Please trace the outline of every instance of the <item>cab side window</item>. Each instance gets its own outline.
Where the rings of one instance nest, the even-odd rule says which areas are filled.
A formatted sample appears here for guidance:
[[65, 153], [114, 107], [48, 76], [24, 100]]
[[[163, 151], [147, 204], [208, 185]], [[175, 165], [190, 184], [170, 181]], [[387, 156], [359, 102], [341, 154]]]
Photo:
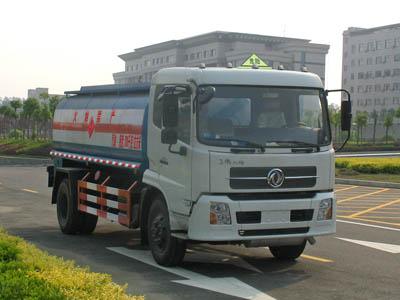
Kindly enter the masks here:
[[[176, 129], [178, 134], [178, 139], [187, 144], [190, 144], [191, 120], [191, 100], [190, 95], [177, 95], [178, 99], [178, 125]], [[163, 102], [158, 100], [159, 96], [163, 91], [165, 86], [163, 85], [156, 86], [155, 95], [153, 106], [153, 124], [157, 127], [161, 129], [162, 127], [162, 110]]]

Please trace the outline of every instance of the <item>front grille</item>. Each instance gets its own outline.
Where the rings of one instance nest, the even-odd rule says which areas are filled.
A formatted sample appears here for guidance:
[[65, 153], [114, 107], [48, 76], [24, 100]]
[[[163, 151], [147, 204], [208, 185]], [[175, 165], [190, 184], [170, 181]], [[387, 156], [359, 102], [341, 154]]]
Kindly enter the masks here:
[[308, 221], [312, 220], [314, 210], [312, 209], [304, 209], [302, 210], [291, 210], [290, 219], [291, 222], [295, 222]]
[[[273, 167], [234, 167], [230, 169], [230, 187], [233, 189], [273, 189], [267, 182], [267, 174]], [[301, 178], [285, 179], [280, 188], [307, 188], [315, 186], [316, 182], [316, 167], [305, 166], [303, 167], [284, 167], [280, 168], [286, 177], [293, 177], [310, 176], [310, 178]]]
[[281, 192], [259, 193], [232, 193], [227, 195], [231, 200], [236, 201], [244, 201], [265, 200], [279, 200], [284, 199], [282, 200], [301, 199], [307, 199], [314, 198], [317, 192], [318, 191], [301, 191], [299, 192]]
[[250, 224], [261, 223], [261, 212], [259, 211], [250, 211], [248, 212], [237, 212], [236, 215], [237, 223], [240, 224]]
[[297, 234], [307, 233], [309, 231], [309, 227], [300, 227], [298, 228], [289, 228], [271, 229], [251, 230], [239, 230], [238, 232], [240, 236], [259, 236], [276, 235]]

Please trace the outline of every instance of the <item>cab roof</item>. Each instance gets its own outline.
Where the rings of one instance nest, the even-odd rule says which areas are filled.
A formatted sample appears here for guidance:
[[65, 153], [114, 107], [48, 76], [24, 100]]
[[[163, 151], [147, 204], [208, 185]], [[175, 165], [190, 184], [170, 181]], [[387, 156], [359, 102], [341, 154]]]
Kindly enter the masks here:
[[313, 73], [292, 71], [277, 70], [228, 68], [217, 68], [213, 67], [207, 68], [195, 68], [175, 67], [173, 68], [167, 68], [159, 70], [153, 77], [152, 84], [181, 84], [186, 83], [188, 79], [194, 79], [198, 85], [211, 84], [238, 85], [273, 86], [302, 87], [323, 89], [323, 84], [319, 76]]

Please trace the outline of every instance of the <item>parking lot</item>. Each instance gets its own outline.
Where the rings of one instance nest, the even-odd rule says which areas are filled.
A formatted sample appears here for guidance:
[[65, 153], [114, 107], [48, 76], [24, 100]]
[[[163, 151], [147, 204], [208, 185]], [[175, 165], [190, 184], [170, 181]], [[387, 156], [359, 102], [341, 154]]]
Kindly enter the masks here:
[[359, 186], [337, 185], [335, 189], [337, 200], [337, 217], [347, 220], [351, 220], [364, 222], [372, 224], [378, 224], [386, 226], [390, 226], [400, 228], [400, 190], [396, 189], [382, 188]]
[[140, 245], [139, 232], [101, 220], [92, 236], [61, 235], [57, 222], [55, 208], [50, 202], [51, 191], [47, 186], [45, 167], [11, 167], [1, 166], [0, 171], [0, 224], [13, 234], [23, 237], [51, 254], [74, 260], [80, 265], [87, 265], [94, 271], [111, 274], [116, 283], [128, 283], [128, 293], [145, 295], [147, 299], [253, 299], [378, 299], [400, 299], [399, 279], [400, 261], [400, 190], [346, 185], [336, 185], [337, 205], [337, 234], [318, 238], [314, 246], [308, 245], [303, 255], [295, 262], [281, 262], [274, 259], [266, 248], [246, 248], [242, 246], [219, 246], [203, 244], [190, 245], [182, 266], [178, 268], [163, 268], [155, 264], [148, 249]]

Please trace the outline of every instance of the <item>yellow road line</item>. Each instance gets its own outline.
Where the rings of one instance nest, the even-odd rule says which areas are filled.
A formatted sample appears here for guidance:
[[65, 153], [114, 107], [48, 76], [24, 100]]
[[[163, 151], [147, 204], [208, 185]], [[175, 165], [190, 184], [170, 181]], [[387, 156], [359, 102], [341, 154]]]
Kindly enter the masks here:
[[359, 187], [357, 186], [350, 186], [352, 187], [348, 187], [337, 190], [335, 190], [335, 192], [339, 192], [348, 190], [353, 189]]
[[38, 192], [38, 191], [27, 189], [21, 189], [24, 191], [37, 194]]
[[381, 219], [399, 219], [400, 221], [400, 217], [383, 216], [382, 216], [364, 216], [364, 218]]
[[377, 191], [376, 191], [365, 194], [363, 194], [355, 196], [348, 198], [342, 199], [344, 200], [337, 201], [337, 203], [341, 203], [352, 200], [357, 199], [364, 197], [370, 196], [376, 194], [378, 194], [389, 190], [391, 189], [382, 189]]
[[357, 220], [369, 222], [381, 224], [386, 224], [395, 226], [399, 226], [400, 228], [400, 223], [384, 222], [386, 221], [370, 220], [365, 218], [353, 217], [352, 217], [341, 215], [336, 216], [339, 217], [352, 220]]
[[303, 254], [299, 257], [306, 259], [312, 260], [320, 262], [329, 263], [333, 262], [332, 260], [320, 257], [314, 256], [312, 256]]
[[389, 206], [396, 203], [400, 203], [400, 199], [398, 199], [393, 201], [392, 201], [367, 209], [351, 215], [350, 217], [357, 217], [359, 216], [367, 213], [384, 207]]

